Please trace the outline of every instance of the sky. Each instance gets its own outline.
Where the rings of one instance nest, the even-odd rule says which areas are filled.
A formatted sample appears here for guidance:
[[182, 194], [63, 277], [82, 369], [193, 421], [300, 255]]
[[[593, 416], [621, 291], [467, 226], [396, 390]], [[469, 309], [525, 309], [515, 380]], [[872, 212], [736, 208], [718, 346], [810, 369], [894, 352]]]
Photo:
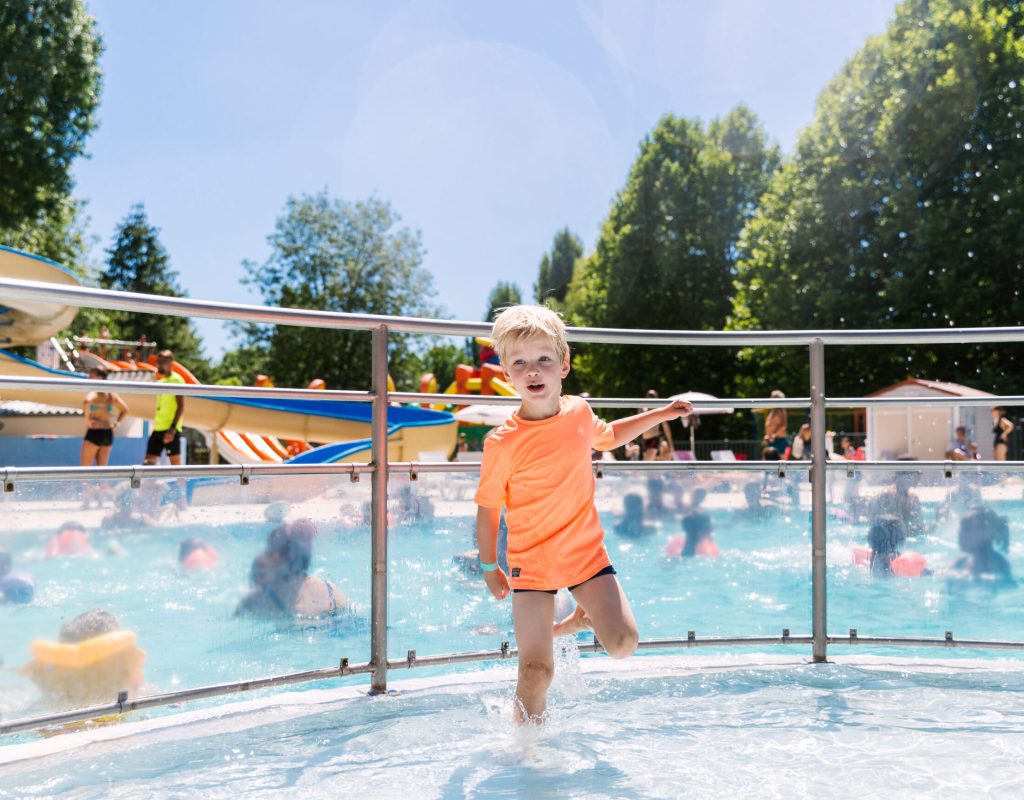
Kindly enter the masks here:
[[[86, 200], [95, 262], [101, 265], [117, 224], [140, 202], [159, 232], [181, 286], [192, 298], [260, 304], [260, 296], [242, 284], [246, 261], [261, 263], [270, 255], [266, 240], [289, 197], [326, 191], [348, 202], [374, 197], [390, 202], [408, 228], [420, 231], [438, 303], [454, 319], [482, 320], [488, 294], [499, 280], [517, 282], [529, 302], [539, 263], [558, 230], [568, 225], [590, 250], [644, 138], [665, 113], [711, 120], [743, 102], [758, 115], [770, 137], [791, 153], [800, 130], [813, 119], [816, 96], [869, 36], [883, 32], [893, 14], [896, 0], [522, 0], [513, 4], [464, 1], [245, 0], [86, 1], [105, 43], [99, 129], [88, 139], [89, 158], [76, 161], [77, 196]], [[222, 322], [196, 320], [209, 354], [216, 359], [233, 343]]]

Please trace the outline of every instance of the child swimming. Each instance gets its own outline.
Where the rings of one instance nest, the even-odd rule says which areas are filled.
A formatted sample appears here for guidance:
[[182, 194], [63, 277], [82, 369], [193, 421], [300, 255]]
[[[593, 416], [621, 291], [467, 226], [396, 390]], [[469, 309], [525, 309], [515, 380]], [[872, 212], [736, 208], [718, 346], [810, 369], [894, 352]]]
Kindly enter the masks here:
[[[561, 384], [571, 369], [565, 325], [556, 313], [543, 306], [513, 306], [503, 311], [493, 326], [493, 339], [505, 376], [522, 398], [520, 408], [485, 440], [480, 480], [476, 494], [478, 547], [485, 583], [498, 600], [512, 594], [514, 628], [519, 654], [516, 713], [517, 722], [542, 721], [553, 672], [553, 638], [591, 628], [611, 657], [624, 659], [634, 651], [640, 634], [603, 543], [604, 534], [595, 506], [591, 449], [610, 450], [624, 445], [647, 429], [691, 413], [692, 405], [680, 400], [609, 424], [597, 418], [583, 398], [562, 395]], [[568, 587], [578, 604], [575, 611], [559, 623], [551, 625], [556, 592]], [[501, 508], [505, 506], [508, 529], [508, 574], [497, 565], [496, 545]]]

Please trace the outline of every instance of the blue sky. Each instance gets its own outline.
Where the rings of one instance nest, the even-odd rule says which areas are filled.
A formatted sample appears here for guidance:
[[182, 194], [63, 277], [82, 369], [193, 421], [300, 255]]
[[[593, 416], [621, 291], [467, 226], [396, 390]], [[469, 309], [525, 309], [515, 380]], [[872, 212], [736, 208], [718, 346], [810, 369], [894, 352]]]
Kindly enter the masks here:
[[[398, 2], [243, 2], [86, 0], [105, 41], [104, 82], [99, 127], [89, 141], [90, 158], [76, 162], [77, 196], [87, 199], [97, 263], [132, 203], [144, 203], [186, 291], [194, 298], [242, 302], [260, 302], [241, 282], [245, 258], [260, 262], [268, 255], [266, 240], [288, 196], [322, 190], [349, 201], [374, 196], [390, 201], [408, 227], [421, 231], [439, 302], [456, 319], [481, 319], [488, 292], [498, 280], [516, 281], [529, 301], [538, 263], [556, 231], [567, 224], [591, 249], [614, 195], [622, 186], [641, 139], [665, 113], [710, 119], [744, 101], [788, 153], [813, 115], [816, 95], [867, 37], [883, 31], [895, 8], [894, 0], [565, 1], [490, 3], [449, 0]], [[198, 321], [208, 351], [216, 358], [231, 341], [219, 321]]]

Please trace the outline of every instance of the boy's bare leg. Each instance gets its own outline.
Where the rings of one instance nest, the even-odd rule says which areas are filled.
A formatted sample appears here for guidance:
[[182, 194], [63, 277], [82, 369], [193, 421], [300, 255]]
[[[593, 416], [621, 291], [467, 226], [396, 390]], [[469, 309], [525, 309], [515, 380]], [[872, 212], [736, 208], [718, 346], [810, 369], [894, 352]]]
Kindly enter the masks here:
[[568, 635], [584, 629], [592, 629], [607, 653], [614, 658], [625, 658], [633, 653], [639, 640], [638, 628], [627, 599], [614, 575], [601, 575], [578, 586], [572, 593], [578, 605], [574, 614], [556, 626], [556, 634]]
[[521, 724], [542, 715], [546, 708], [546, 695], [554, 674], [552, 617], [554, 612], [554, 596], [543, 592], [528, 591], [513, 593], [512, 600], [515, 636], [519, 655], [518, 680], [516, 691], [517, 705], [515, 712], [517, 722]]

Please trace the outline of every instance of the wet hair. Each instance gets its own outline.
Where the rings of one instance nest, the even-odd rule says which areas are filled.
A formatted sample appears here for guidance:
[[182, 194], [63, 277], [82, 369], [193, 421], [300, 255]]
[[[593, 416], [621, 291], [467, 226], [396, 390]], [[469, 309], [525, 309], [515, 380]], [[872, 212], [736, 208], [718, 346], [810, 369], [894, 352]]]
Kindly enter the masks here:
[[696, 548], [700, 541], [710, 536], [712, 531], [712, 524], [710, 516], [702, 512], [694, 512], [682, 518], [682, 527], [686, 535], [685, 541], [681, 556], [686, 557], [695, 556]]
[[630, 520], [642, 520], [644, 513], [643, 497], [637, 493], [629, 493], [623, 496], [623, 518]]
[[120, 629], [120, 624], [116, 616], [104, 610], [96, 609], [82, 614], [65, 623], [60, 629], [59, 641], [63, 643], [78, 643]]
[[891, 560], [898, 555], [905, 539], [905, 528], [898, 517], [891, 515], [879, 515], [868, 531], [868, 542], [871, 552], [870, 568], [876, 572], [891, 573]]
[[0, 547], [0, 578], [6, 575], [12, 569], [12, 558], [9, 552], [4, 548]]
[[82, 523], [74, 520], [70, 520], [63, 523], [60, 527], [57, 532], [58, 535], [68, 530], [78, 530], [84, 532], [88, 531]]
[[500, 310], [493, 327], [492, 333], [494, 348], [502, 362], [506, 362], [508, 352], [518, 342], [532, 338], [543, 337], [549, 340], [560, 362], [568, 357], [569, 351], [565, 324], [559, 315], [550, 308], [540, 305], [516, 305]]
[[976, 552], [994, 547], [1004, 552], [1008, 552], [1009, 544], [1009, 529], [1007, 518], [997, 514], [989, 508], [977, 506], [967, 511], [960, 520], [958, 535], [959, 545], [964, 552]]
[[179, 548], [178, 559], [179, 563], [184, 562], [192, 552], [207, 547], [206, 543], [200, 539], [189, 537], [181, 541]]
[[764, 448], [761, 454], [762, 460], [769, 461], [775, 461], [782, 460], [777, 448], [769, 446]]

